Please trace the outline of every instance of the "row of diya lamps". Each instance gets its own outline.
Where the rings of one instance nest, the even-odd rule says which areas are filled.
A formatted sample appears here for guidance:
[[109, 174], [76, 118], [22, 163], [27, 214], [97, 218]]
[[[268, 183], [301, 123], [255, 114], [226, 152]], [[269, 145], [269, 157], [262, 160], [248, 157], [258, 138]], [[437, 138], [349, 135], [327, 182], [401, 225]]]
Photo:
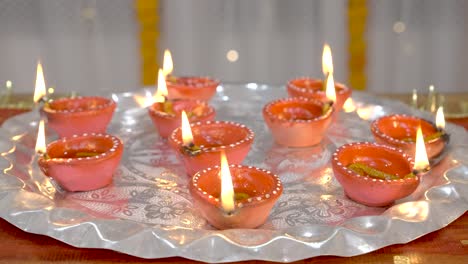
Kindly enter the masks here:
[[[196, 205], [210, 224], [219, 229], [234, 228], [256, 228], [264, 223], [283, 189], [280, 179], [270, 171], [249, 166], [240, 165], [247, 155], [254, 140], [254, 133], [245, 125], [227, 121], [214, 121], [216, 110], [207, 102], [215, 93], [219, 82], [208, 78], [172, 76], [166, 68], [159, 71], [157, 92], [146, 105], [150, 116], [161, 137], [167, 138], [170, 145], [176, 152], [191, 179], [189, 189]], [[362, 142], [343, 145], [333, 154], [331, 162], [335, 176], [351, 199], [369, 206], [385, 206], [412, 193], [429, 167], [426, 147], [430, 158], [440, 155], [448, 142], [448, 137], [443, 128], [438, 128], [432, 123], [417, 117], [402, 115], [383, 116], [371, 124], [371, 129], [377, 143]], [[43, 103], [40, 111], [46, 116], [48, 124], [61, 138], [45, 147], [44, 122], [40, 122], [36, 150], [41, 155], [38, 161], [41, 170], [68, 191], [86, 191], [101, 188], [111, 183], [113, 173], [120, 161], [123, 150], [123, 143], [119, 138], [104, 133], [117, 104], [109, 99], [98, 97], [61, 98]], [[276, 100], [264, 106], [263, 117], [278, 144], [290, 147], [305, 147], [320, 144], [328, 127], [351, 93], [349, 88], [341, 84], [334, 83], [330, 49], [326, 46], [324, 50], [323, 67], [326, 81], [308, 78], [293, 79], [286, 85], [290, 98]], [[36, 82], [35, 101], [39, 101], [46, 92], [40, 92], [43, 85]], [[416, 151], [416, 164], [411, 158]], [[227, 159], [233, 164], [228, 166]]]

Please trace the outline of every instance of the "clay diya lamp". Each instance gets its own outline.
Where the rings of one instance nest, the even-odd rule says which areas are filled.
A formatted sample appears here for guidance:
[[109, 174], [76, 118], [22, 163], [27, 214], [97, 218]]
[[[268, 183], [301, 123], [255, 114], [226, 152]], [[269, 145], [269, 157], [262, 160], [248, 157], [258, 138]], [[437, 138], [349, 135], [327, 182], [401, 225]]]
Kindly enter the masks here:
[[334, 101], [335, 113], [339, 112], [342, 108], [344, 104], [351, 94], [351, 89], [342, 84], [333, 82], [333, 65], [331, 49], [329, 45], [325, 44], [323, 49], [322, 62], [322, 70], [325, 77], [325, 81], [320, 80], [307, 77], [301, 77], [289, 81], [286, 86], [289, 96], [294, 97], [303, 97], [315, 99], [327, 102], [330, 100], [329, 95], [331, 93], [330, 89], [334, 89], [333, 93], [336, 98]]
[[162, 68], [158, 73], [158, 86], [156, 94], [150, 98], [137, 96], [135, 99], [140, 106], [150, 105], [148, 108], [148, 112], [159, 134], [163, 138], [167, 138], [173, 131], [181, 125], [181, 118], [182, 110], [186, 112], [190, 121], [194, 122], [199, 121], [207, 121], [214, 120], [215, 116], [215, 109], [207, 104], [207, 102], [199, 100], [171, 100], [167, 98], [168, 93]]
[[163, 69], [164, 76], [166, 76], [166, 82], [169, 94], [168, 95], [169, 99], [201, 100], [206, 101], [210, 100], [216, 92], [217, 87], [220, 83], [219, 81], [208, 77], [178, 77], [171, 74], [173, 70], [173, 65], [172, 56], [169, 50], [165, 50], [164, 54]]
[[111, 99], [100, 97], [77, 97], [75, 98], [62, 98], [46, 103], [41, 110], [47, 118], [49, 126], [58, 133], [60, 137], [69, 137], [76, 134], [91, 133], [105, 133], [108, 125], [112, 118], [113, 113], [116, 107], [116, 103]]
[[205, 101], [195, 100], [178, 100], [172, 101], [158, 102], [149, 107], [148, 110], [150, 116], [161, 137], [166, 138], [177, 128], [181, 126], [181, 116], [182, 110], [186, 112], [190, 122], [205, 121], [212, 121], [215, 117], [215, 109], [207, 104]]
[[320, 143], [324, 135], [332, 120], [333, 107], [330, 107], [329, 104], [316, 100], [302, 97], [293, 97], [291, 98], [281, 99], [268, 103], [263, 109], [263, 116], [266, 123], [270, 129], [276, 142], [281, 145], [292, 147], [303, 147], [316, 145]]
[[415, 142], [418, 126], [421, 126], [422, 131], [429, 159], [432, 159], [441, 154], [449, 140], [449, 135], [445, 132], [443, 128], [439, 128], [431, 122], [418, 117], [399, 114], [395, 114], [382, 117], [374, 121], [371, 125], [371, 130], [376, 142], [382, 144], [401, 149], [410, 155], [414, 155], [416, 146]]
[[[315, 99], [320, 100], [326, 102], [327, 100], [326, 93], [324, 87], [324, 83], [322, 80], [305, 77], [301, 77], [289, 81], [286, 86], [287, 90], [289, 96], [294, 97], [303, 97]], [[335, 107], [337, 111], [341, 110], [343, 106], [346, 101], [351, 95], [351, 89], [344, 85], [340, 83], [335, 82], [336, 96], [336, 100]]]
[[388, 146], [365, 142], [363, 143], [353, 143], [344, 145], [336, 150], [332, 158], [332, 166], [335, 177], [339, 181], [348, 197], [355, 201], [368, 206], [385, 206], [390, 204], [397, 200], [407, 196], [414, 192], [420, 181], [420, 171], [413, 171], [413, 160], [407, 154], [400, 150]]
[[71, 137], [60, 139], [49, 144], [43, 155], [37, 160], [40, 168], [44, 174], [52, 178], [64, 189], [68, 191], [87, 191], [102, 188], [108, 185], [112, 182], [113, 174], [119, 164], [123, 150], [123, 144], [119, 138], [106, 134], [85, 133], [79, 136], [75, 135]]
[[182, 115], [182, 126], [173, 131], [169, 139], [170, 146], [177, 152], [179, 158], [183, 163], [188, 175], [192, 176], [197, 172], [206, 168], [219, 165], [219, 156], [221, 151], [225, 151], [228, 158], [233, 164], [240, 164], [247, 155], [254, 140], [254, 133], [244, 125], [237, 123], [226, 121], [208, 121], [189, 124], [188, 120], [184, 119], [184, 115]]
[[255, 228], [262, 225], [267, 219], [273, 206], [281, 194], [283, 189], [282, 185], [278, 177], [271, 172], [258, 168], [239, 165], [234, 165], [228, 166], [221, 162], [221, 168], [218, 166], [208, 168], [201, 171], [194, 175], [189, 185], [189, 189], [196, 207], [207, 221], [213, 226], [219, 229], [246, 228]]
[[220, 81], [206, 77], [176, 77], [172, 75], [166, 76], [166, 81], [170, 99], [202, 100], [207, 101], [213, 97], [220, 82]]

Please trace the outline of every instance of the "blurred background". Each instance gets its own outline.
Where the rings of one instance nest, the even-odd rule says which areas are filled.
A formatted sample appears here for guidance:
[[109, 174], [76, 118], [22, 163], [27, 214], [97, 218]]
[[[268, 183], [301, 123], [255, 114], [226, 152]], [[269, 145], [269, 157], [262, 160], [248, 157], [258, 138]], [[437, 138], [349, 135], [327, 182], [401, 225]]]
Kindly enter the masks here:
[[460, 0], [373, 0], [258, 0], [254, 1], [242, 0], [0, 0], [0, 87], [3, 93], [8, 85], [16, 92], [33, 92], [37, 60], [43, 63], [47, 86], [54, 88], [56, 92], [67, 93], [73, 91], [84, 94], [131, 91], [156, 83], [157, 68], [161, 66], [163, 50], [167, 48], [172, 51], [176, 75], [205, 75], [236, 83], [257, 82], [282, 85], [292, 78], [300, 76], [321, 76], [321, 55], [324, 42], [331, 44], [335, 69], [335, 79], [356, 89], [384, 93], [409, 93], [414, 89], [425, 93], [429, 84], [434, 84], [439, 92], [467, 92], [464, 79], [468, 71], [467, 49], [468, 43], [467, 25], [468, 1]]

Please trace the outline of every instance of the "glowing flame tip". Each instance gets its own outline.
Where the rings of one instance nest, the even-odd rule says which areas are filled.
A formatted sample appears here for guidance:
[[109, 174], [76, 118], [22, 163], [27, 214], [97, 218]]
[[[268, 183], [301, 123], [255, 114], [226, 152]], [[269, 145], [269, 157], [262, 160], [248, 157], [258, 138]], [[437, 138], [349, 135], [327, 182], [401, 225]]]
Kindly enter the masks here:
[[332, 54], [330, 46], [327, 44], [325, 44], [323, 49], [322, 60], [322, 69], [324, 76], [328, 76], [329, 74], [333, 74], [333, 65]]
[[163, 74], [163, 70], [159, 69], [158, 74], [158, 85], [157, 92], [155, 97], [156, 97], [157, 102], [164, 102], [165, 100], [165, 98], [168, 94], [167, 86], [166, 84], [165, 75]]
[[38, 128], [37, 138], [35, 148], [36, 153], [42, 154], [46, 152], [45, 134], [44, 121], [42, 120], [40, 120]]
[[221, 205], [224, 211], [227, 212], [233, 212], [234, 210], [234, 190], [232, 181], [232, 177], [230, 171], [228, 162], [224, 151], [222, 152], [221, 153], [221, 172], [220, 170], [221, 176]]
[[416, 148], [415, 155], [415, 161], [413, 170], [419, 171], [423, 171], [428, 168], [429, 164], [429, 162], [427, 154], [423, 135], [422, 131], [421, 126], [419, 126], [417, 132], [416, 139], [416, 143], [415, 150]]
[[36, 104], [40, 99], [46, 95], [46, 88], [44, 76], [43, 71], [42, 65], [39, 61], [37, 65], [36, 77], [36, 81], [35, 86], [34, 95], [33, 99]]
[[182, 139], [184, 145], [187, 146], [191, 144], [193, 144], [193, 136], [190, 125], [187, 115], [185, 111], [182, 111], [181, 120]]
[[164, 76], [165, 77], [172, 73], [173, 69], [173, 62], [171, 53], [167, 48], [164, 52], [163, 66], [163, 70]]
[[436, 125], [438, 129], [443, 130], [445, 129], [445, 119], [443, 111], [443, 107], [441, 106], [440, 106], [437, 111], [436, 116]]
[[332, 72], [330, 73], [326, 79], [326, 95], [327, 99], [328, 99], [334, 103], [335, 101], [336, 103], [336, 90]]

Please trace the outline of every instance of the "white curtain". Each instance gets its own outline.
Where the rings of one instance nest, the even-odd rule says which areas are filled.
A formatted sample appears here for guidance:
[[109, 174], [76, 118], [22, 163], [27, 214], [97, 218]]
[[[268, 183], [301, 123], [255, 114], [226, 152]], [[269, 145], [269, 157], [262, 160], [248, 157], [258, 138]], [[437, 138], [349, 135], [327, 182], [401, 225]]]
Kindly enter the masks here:
[[[317, 1], [303, 0], [282, 1], [278, 0], [239, 0], [235, 1], [225, 0], [166, 0], [162, 2], [161, 22], [162, 30], [160, 47], [172, 49], [176, 75], [209, 75], [227, 82], [258, 82], [274, 84], [285, 84], [289, 79], [300, 76], [313, 76], [321, 78], [321, 56], [324, 42], [328, 42], [332, 47], [335, 70], [335, 79], [344, 82], [347, 78], [347, 52], [346, 15], [347, 1], [339, 0], [321, 0]], [[238, 59], [232, 62], [226, 57], [230, 50], [237, 51]]]
[[[346, 83], [348, 75], [347, 60], [347, 1], [341, 0], [258, 0], [254, 1], [246, 0], [160, 0], [161, 49], [168, 48], [172, 49], [176, 75], [206, 75], [218, 78], [225, 82], [259, 82], [283, 85], [289, 79], [303, 75], [321, 77], [321, 55], [323, 43], [330, 42], [333, 52], [336, 80]], [[133, 6], [135, 0], [0, 0], [0, 90], [8, 79], [12, 81], [17, 92], [28, 92], [33, 91], [36, 61], [41, 58], [45, 70], [47, 85], [56, 88], [57, 92], [67, 93], [74, 90], [83, 93], [132, 91], [140, 86], [140, 62], [138, 24]], [[382, 92], [410, 92], [413, 88], [424, 92], [429, 84], [434, 84], [439, 91], [468, 91], [464, 79], [468, 72], [468, 61], [466, 49], [468, 45], [468, 29], [467, 25], [468, 1], [460, 0], [377, 0], [368, 2], [367, 61], [368, 90]], [[231, 49], [231, 61], [226, 57]]]
[[383, 92], [411, 92], [413, 88], [421, 92], [427, 92], [427, 88], [430, 84], [434, 84], [437, 90], [447, 92], [457, 92], [468, 91], [466, 80], [468, 73], [468, 31], [466, 14], [468, 14], [468, 1], [462, 0], [395, 0], [391, 1], [378, 0], [369, 2], [368, 39], [368, 64], [367, 68], [368, 84], [368, 90]]
[[140, 83], [138, 31], [133, 5], [134, 0], [0, 0], [0, 88], [4, 89], [4, 85], [7, 80], [12, 80], [14, 87], [14, 92], [32, 92], [34, 88], [36, 65], [38, 58], [43, 64], [47, 86], [55, 88], [57, 93], [67, 93], [74, 91], [84, 94], [103, 93], [126, 91], [136, 89]]

